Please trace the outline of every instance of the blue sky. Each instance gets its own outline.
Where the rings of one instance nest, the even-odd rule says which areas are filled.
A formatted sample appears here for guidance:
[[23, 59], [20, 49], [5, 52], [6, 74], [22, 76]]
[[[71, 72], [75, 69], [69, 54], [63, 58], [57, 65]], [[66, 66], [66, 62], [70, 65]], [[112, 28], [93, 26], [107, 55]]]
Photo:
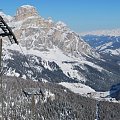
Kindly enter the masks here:
[[2, 9], [6, 14], [15, 15], [16, 9], [22, 5], [28, 4], [31, 5], [35, 6], [39, 12], [40, 15], [45, 18], [52, 17], [54, 21], [58, 21], [59, 20], [64, 22], [73, 30], [77, 32], [83, 32], [97, 30], [103, 29], [107, 29], [120, 28], [120, 0], [2, 0], [2, 1], [0, 4], [0, 9]]

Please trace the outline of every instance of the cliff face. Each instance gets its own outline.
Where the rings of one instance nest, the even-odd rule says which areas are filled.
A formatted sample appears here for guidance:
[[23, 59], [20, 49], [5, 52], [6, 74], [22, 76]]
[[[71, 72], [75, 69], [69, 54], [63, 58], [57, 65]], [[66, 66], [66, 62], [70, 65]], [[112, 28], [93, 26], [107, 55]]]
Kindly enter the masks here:
[[25, 6], [20, 6], [22, 7], [18, 8], [16, 13], [15, 20], [19, 21], [22, 20], [23, 20], [29, 17], [33, 16], [37, 16], [38, 14], [38, 13], [34, 7], [29, 5], [23, 5]]
[[[99, 57], [99, 55], [85, 42], [80, 38], [78, 34], [70, 30], [67, 25], [60, 21], [56, 23], [54, 22], [53, 21], [51, 18], [45, 19], [41, 17], [33, 6], [26, 5], [24, 6], [19, 7], [14, 18], [11, 22], [11, 24], [15, 26], [15, 30], [14, 31], [19, 41], [20, 41], [23, 43], [28, 43], [30, 47], [28, 48], [32, 49], [31, 48], [40, 50], [44, 51], [48, 50], [54, 46], [58, 47], [61, 50], [66, 54], [70, 54], [76, 57], [81, 57], [81, 55], [90, 55], [95, 57]], [[24, 44], [21, 45], [25, 46]]]

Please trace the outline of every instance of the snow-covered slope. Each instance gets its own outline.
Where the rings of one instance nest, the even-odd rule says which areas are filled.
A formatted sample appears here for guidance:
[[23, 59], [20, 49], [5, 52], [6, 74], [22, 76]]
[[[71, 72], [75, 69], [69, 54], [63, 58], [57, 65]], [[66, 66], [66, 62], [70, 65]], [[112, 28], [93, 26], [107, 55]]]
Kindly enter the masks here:
[[[53, 60], [59, 66], [65, 75], [79, 80], [80, 81], [85, 81], [85, 77], [78, 73], [78, 71], [73, 69], [74, 65], [73, 64], [65, 63], [66, 61], [68, 62], [72, 62], [76, 61], [77, 64], [83, 64], [85, 60], [84, 56], [82, 55], [88, 56], [90, 55], [99, 58], [99, 54], [94, 51], [90, 46], [81, 39], [80, 40], [79, 35], [69, 29], [66, 24], [60, 21], [56, 22], [55, 24], [51, 18], [47, 19], [45, 19], [41, 17], [33, 6], [26, 5], [19, 7], [16, 13], [16, 16], [12, 18], [11, 23], [8, 24], [13, 27], [15, 28], [13, 30], [16, 36], [22, 47], [23, 50], [29, 54], [35, 55], [42, 58], [44, 62], [45, 61], [48, 62], [48, 61], [52, 62]], [[12, 46], [8, 46], [8, 49], [21, 51], [14, 45], [10, 45]], [[48, 67], [45, 64], [46, 68]], [[6, 42], [5, 45], [6, 47]]]
[[[50, 71], [54, 71], [55, 69], [56, 68], [51, 68], [51, 65], [50, 67], [49, 62], [55, 62], [60, 68], [67, 77], [78, 80], [80, 83], [80, 81], [85, 82], [87, 79], [73, 67], [78, 66], [79, 66], [84, 70], [87, 68], [83, 65], [86, 64], [94, 68], [99, 71], [104, 70], [103, 68], [97, 65], [96, 65], [93, 63], [86, 60], [85, 59], [85, 58], [81, 56], [81, 58], [77, 58], [69, 54], [69, 55], [64, 54], [63, 51], [54, 46], [54, 48], [50, 49], [48, 50], [50, 51], [40, 51], [32, 49], [28, 50], [27, 51], [26, 47], [21, 47], [18, 46], [14, 44], [15, 45], [7, 46], [5, 47], [6, 51], [5, 50], [5, 55], [4, 59], [6, 60], [7, 59], [13, 59], [11, 55], [10, 53], [9, 55], [9, 50], [13, 50], [13, 51], [15, 50], [21, 53], [22, 54], [23, 54], [21, 50], [21, 48], [22, 48], [23, 52], [24, 50], [24, 55], [26, 55], [30, 54], [38, 57], [42, 59], [41, 62], [41, 64], [46, 68], [44, 69], [49, 69]], [[39, 60], [36, 59], [36, 63], [38, 61], [39, 63]], [[6, 73], [9, 75], [13, 73]], [[40, 69], [41, 68], [37, 69], [40, 70]], [[14, 77], [14, 74], [13, 75]]]
[[[90, 87], [86, 85], [84, 85], [80, 83], [72, 83], [62, 82], [59, 84], [67, 88], [73, 92], [79, 94], [83, 96], [88, 97], [101, 101], [117, 102], [118, 102], [115, 98], [115, 93], [114, 95], [112, 94], [111, 96], [110, 92], [112, 91], [101, 92], [97, 92], [93, 89]], [[118, 92], [117, 97], [119, 97], [120, 92], [119, 94]], [[65, 90], [64, 90], [65, 92], [67, 91]]]
[[85, 95], [83, 94], [87, 95], [87, 93], [95, 92], [95, 90], [94, 90], [88, 86], [84, 85], [80, 83], [69, 83], [64, 82], [60, 83], [60, 84], [69, 89], [75, 93], [80, 93], [78, 94]]
[[99, 52], [101, 53], [105, 53], [119, 56], [120, 54], [120, 34], [112, 33], [114, 34], [108, 34], [107, 36], [107, 32], [105, 35], [105, 32], [102, 36], [102, 33], [97, 34], [89, 33], [91, 34], [87, 33], [89, 34], [81, 37], [87, 42], [94, 48]]

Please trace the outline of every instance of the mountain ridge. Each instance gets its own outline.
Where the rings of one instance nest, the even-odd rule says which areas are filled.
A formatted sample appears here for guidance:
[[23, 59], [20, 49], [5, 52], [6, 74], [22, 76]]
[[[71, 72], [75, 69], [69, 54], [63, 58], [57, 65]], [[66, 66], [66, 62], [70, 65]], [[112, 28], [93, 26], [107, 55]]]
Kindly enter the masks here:
[[[118, 72], [114, 69], [115, 72], [111, 72], [113, 65], [114, 64], [107, 64], [107, 61], [102, 58], [101, 60], [101, 56], [82, 39], [81, 39], [79, 35], [69, 29], [63, 22], [59, 22], [55, 23], [54, 22], [51, 18], [47, 19], [45, 19], [38, 15], [34, 14], [35, 12], [34, 7], [30, 7], [31, 11], [33, 10], [33, 14], [30, 13], [27, 17], [23, 15], [23, 20], [19, 20], [15, 19], [16, 15], [13, 18], [8, 24], [13, 27], [13, 30], [19, 42], [22, 49], [22, 52], [18, 45], [10, 45], [9, 43], [5, 42], [3, 46], [4, 49], [3, 54], [5, 68], [5, 74], [12, 75], [16, 75], [19, 77], [23, 77], [27, 79], [27, 77], [29, 77], [34, 80], [39, 80], [37, 81], [45, 80], [51, 82], [58, 82], [56, 83], [65, 82], [80, 82], [89, 86], [94, 89], [99, 91], [101, 90], [106, 91], [104, 90], [109, 90], [110, 86], [114, 83], [118, 83], [119, 82], [118, 78], [119, 78]], [[21, 10], [24, 14], [24, 8], [25, 10], [27, 6], [20, 8], [18, 13], [22, 13], [20, 12]], [[25, 57], [29, 63], [31, 67], [30, 69], [29, 66], [28, 67]], [[107, 67], [102, 65], [106, 64], [108, 66]], [[111, 80], [113, 79], [113, 75], [115, 80]], [[109, 80], [110, 84], [107, 84]], [[28, 10], [30, 8], [28, 7], [27, 7]], [[17, 14], [18, 18], [19, 14]]]
[[[32, 32], [34, 33], [33, 29], [34, 31], [36, 28], [36, 32], [39, 32], [34, 36], [33, 34], [33, 37], [37, 37], [37, 39], [39, 39], [38, 43], [40, 40], [40, 39], [46, 43], [46, 45], [42, 44], [43, 45], [39, 44], [43, 47], [47, 46], [51, 48], [52, 47], [51, 44], [55, 45], [56, 46], [60, 49], [67, 53], [67, 54], [69, 53], [79, 57], [82, 54], [86, 55], [90, 55], [99, 56], [91, 47], [82, 40], [79, 37], [79, 35], [69, 29], [64, 23], [59, 21], [60, 22], [55, 23], [50, 19], [45, 19], [38, 15], [37, 12], [33, 6], [29, 7], [23, 6], [19, 8], [17, 14], [14, 18], [16, 19], [12, 21], [14, 22], [14, 23], [19, 21], [18, 18], [19, 16], [21, 20], [22, 18], [23, 20], [20, 28], [20, 24], [19, 23], [19, 28], [17, 28], [17, 31], [14, 31], [18, 40], [27, 38], [27, 34], [31, 35], [29, 34]], [[23, 34], [24, 34], [24, 29], [25, 31], [28, 27], [27, 33], [28, 32], [25, 37], [20, 38], [20, 35]], [[28, 13], [26, 17], [26, 10], [29, 12], [30, 10], [30, 14], [29, 15]], [[42, 38], [37, 34], [41, 34], [43, 36]], [[44, 41], [44, 37], [45, 39], [47, 41]], [[22, 15], [23, 17], [20, 16]], [[25, 19], [26, 18], [26, 21]]]
[[94, 35], [101, 36], [103, 35], [108, 36], [120, 36], [120, 28], [115, 28], [117, 29], [110, 29], [112, 30], [106, 29], [107, 30], [102, 29], [104, 30], [99, 30], [88, 32], [82, 32], [81, 31], [80, 36], [90, 35]]

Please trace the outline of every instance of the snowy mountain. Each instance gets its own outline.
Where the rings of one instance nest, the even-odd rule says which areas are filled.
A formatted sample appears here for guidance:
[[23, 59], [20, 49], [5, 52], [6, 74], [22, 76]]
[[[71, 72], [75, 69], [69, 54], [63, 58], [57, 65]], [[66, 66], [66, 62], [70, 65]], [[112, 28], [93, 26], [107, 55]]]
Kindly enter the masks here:
[[104, 53], [108, 54], [115, 55], [119, 56], [120, 54], [120, 36], [104, 36], [106, 35], [100, 36], [90, 35], [88, 35], [81, 37], [93, 47], [100, 53]]
[[93, 32], [85, 33], [81, 36], [83, 36], [82, 38], [87, 42], [94, 48], [99, 52], [101, 53], [105, 53], [119, 56], [120, 54], [120, 29], [118, 29], [114, 30], [116, 29], [112, 30], [99, 31]]
[[106, 30], [98, 30], [89, 32], [85, 32], [79, 34], [82, 36], [89, 35], [101, 36], [105, 35], [103, 36], [120, 36], [120, 28], [116, 29]]
[[109, 90], [111, 86], [115, 83], [115, 84], [119, 83], [120, 77], [119, 73], [120, 71], [119, 66], [110, 63], [96, 52], [93, 48], [82, 39], [80, 37], [78, 34], [71, 30], [69, 28], [66, 24], [60, 21], [56, 23], [50, 18], [46, 19], [42, 18], [33, 6], [25, 5], [17, 9], [16, 15], [12, 19], [8, 18], [8, 24], [12, 27], [15, 34], [19, 42], [19, 46], [15, 45], [11, 45], [5, 37], [4, 39], [3, 48], [4, 74], [11, 76], [15, 76], [33, 80], [44, 81], [59, 83], [63, 82], [70, 83], [81, 83], [86, 85], [96, 90], [101, 91]]
[[20, 25], [14, 27], [17, 27], [15, 28], [16, 30], [14, 31], [16, 35], [20, 42], [21, 42], [22, 46], [27, 47], [27, 49], [32, 49], [42, 51], [48, 51], [56, 46], [58, 48], [68, 55], [69, 54], [73, 55], [74, 56], [81, 57], [82, 53], [84, 55], [88, 55], [99, 56], [92, 48], [81, 39], [80, 40], [79, 35], [70, 30], [64, 23], [59, 21], [60, 22], [54, 23], [51, 18], [45, 19], [38, 15], [38, 14], [34, 7], [30, 6], [21, 6], [18, 10], [16, 15], [11, 23], [11, 25], [18, 24]]
[[[2, 77], [3, 82], [2, 93], [0, 96], [0, 110], [2, 109], [2, 100], [3, 102], [3, 118], [12, 120], [16, 119], [39, 120], [81, 120], [79, 119], [90, 120], [88, 119], [94, 120], [98, 114], [98, 110], [100, 119], [111, 120], [120, 118], [120, 104], [111, 102], [110, 100], [115, 98], [104, 98], [109, 95], [109, 91], [112, 85], [120, 83], [120, 65], [119, 58], [116, 62], [116, 58], [113, 62], [110, 62], [111, 59], [104, 55], [100, 54], [81, 38], [78, 34], [71, 30], [69, 28], [66, 24], [60, 21], [56, 23], [50, 18], [46, 19], [42, 18], [34, 7], [29, 5], [25, 5], [18, 8], [15, 16], [13, 17], [6, 15], [3, 13], [1, 14], [14, 32], [19, 42], [19, 45], [11, 44], [7, 38], [3, 38], [3, 45], [2, 64], [3, 66], [1, 75], [6, 75]], [[2, 116], [1, 111], [0, 112], [0, 117]]]

